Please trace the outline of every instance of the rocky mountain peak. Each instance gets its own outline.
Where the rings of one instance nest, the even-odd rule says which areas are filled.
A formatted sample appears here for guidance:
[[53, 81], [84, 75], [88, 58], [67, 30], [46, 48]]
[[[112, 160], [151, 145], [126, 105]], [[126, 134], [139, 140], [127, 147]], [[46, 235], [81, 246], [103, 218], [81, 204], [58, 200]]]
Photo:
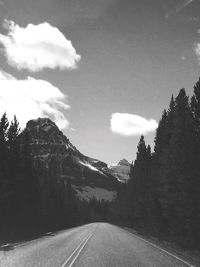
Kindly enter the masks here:
[[118, 181], [125, 183], [128, 182], [128, 181], [130, 177], [130, 168], [131, 164], [125, 159], [121, 159], [117, 165], [112, 165], [108, 167], [109, 171], [112, 175], [118, 179]]
[[113, 199], [116, 195], [116, 190], [118, 186], [118, 182], [116, 178], [106, 171], [107, 164], [96, 159], [91, 158], [81, 153], [58, 128], [54, 122], [47, 118], [37, 118], [39, 119], [28, 121], [25, 131], [28, 133], [28, 143], [33, 163], [33, 165], [38, 172], [39, 182], [47, 196], [53, 190], [59, 190], [59, 185], [61, 184], [66, 185], [69, 181], [79, 197], [87, 199], [95, 197], [100, 198], [100, 196], [105, 199]]
[[69, 142], [68, 138], [65, 136], [63, 134], [59, 129], [55, 123], [48, 118], [39, 118], [35, 120], [31, 120], [27, 122], [26, 129], [29, 132], [33, 143], [46, 143], [59, 144], [63, 144], [67, 145]]
[[118, 165], [121, 166], [130, 166], [130, 163], [125, 159], [123, 159], [119, 161]]
[[27, 122], [26, 128], [31, 128], [39, 126], [42, 128], [43, 127], [54, 127], [58, 129], [58, 128], [55, 123], [48, 118], [37, 118], [39, 119], [34, 119]]

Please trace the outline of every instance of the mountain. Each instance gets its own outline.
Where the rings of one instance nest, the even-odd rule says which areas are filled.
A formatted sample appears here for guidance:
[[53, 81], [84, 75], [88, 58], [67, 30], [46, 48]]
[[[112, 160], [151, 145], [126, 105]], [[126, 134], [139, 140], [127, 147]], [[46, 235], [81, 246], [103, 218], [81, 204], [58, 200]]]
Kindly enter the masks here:
[[42, 187], [44, 192], [43, 197], [47, 199], [49, 196], [54, 195], [56, 190], [59, 193], [60, 188], [66, 187], [70, 183], [76, 194], [80, 199], [88, 200], [94, 197], [100, 200], [100, 199], [111, 201], [116, 197], [119, 183], [111, 173], [107, 171], [108, 168], [106, 163], [90, 157], [83, 155], [69, 140], [59, 129], [54, 122], [47, 118], [41, 118], [29, 121], [26, 126], [25, 132], [28, 137], [28, 147], [29, 147], [33, 164], [39, 178], [40, 187]]
[[117, 165], [113, 165], [109, 166], [108, 170], [110, 174], [117, 178], [119, 182], [125, 183], [129, 180], [130, 176], [129, 177], [130, 173], [130, 167], [131, 165], [126, 159], [122, 159], [122, 161], [121, 159]]

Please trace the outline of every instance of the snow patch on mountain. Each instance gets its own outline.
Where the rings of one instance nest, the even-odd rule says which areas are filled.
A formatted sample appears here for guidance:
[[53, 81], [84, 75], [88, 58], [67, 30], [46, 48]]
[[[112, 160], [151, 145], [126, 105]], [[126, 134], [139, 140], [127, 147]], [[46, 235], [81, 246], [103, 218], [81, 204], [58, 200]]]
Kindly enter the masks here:
[[60, 182], [67, 183], [69, 180], [72, 185], [80, 186], [88, 186], [83, 190], [81, 192], [82, 196], [88, 199], [96, 197], [99, 199], [103, 198], [103, 199], [111, 201], [115, 194], [111, 192], [117, 191], [120, 185], [115, 177], [110, 172], [106, 163], [94, 158], [89, 157], [81, 153], [58, 128], [54, 122], [47, 118], [37, 118], [39, 119], [29, 121], [24, 132], [21, 136], [21, 138], [28, 138], [29, 147], [34, 168], [38, 170], [38, 179], [46, 191], [45, 197], [47, 197], [53, 185], [55, 188]]
[[108, 169], [109, 169], [110, 173], [111, 174], [115, 177], [116, 177], [118, 181], [125, 183], [128, 182], [128, 181], [130, 177], [130, 168], [131, 164], [125, 159], [121, 159], [117, 165], [110, 165]]
[[79, 163], [87, 167], [92, 170], [100, 173], [105, 176], [105, 174], [95, 167], [87, 162], [78, 161], [81, 162]]

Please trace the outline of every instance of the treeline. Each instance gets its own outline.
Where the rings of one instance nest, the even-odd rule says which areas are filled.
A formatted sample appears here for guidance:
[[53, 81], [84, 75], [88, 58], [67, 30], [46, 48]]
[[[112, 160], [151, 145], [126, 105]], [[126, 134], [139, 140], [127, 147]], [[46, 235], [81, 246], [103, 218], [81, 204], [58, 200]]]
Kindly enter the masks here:
[[33, 174], [30, 163], [27, 147], [25, 143], [21, 148], [18, 136], [20, 131], [18, 122], [16, 116], [9, 126], [9, 123], [5, 113], [0, 120], [0, 230], [1, 240], [12, 238], [14, 233], [17, 235], [24, 229], [25, 233], [28, 224], [32, 224], [32, 218], [37, 217], [35, 204], [36, 190], [36, 184], [33, 178]]
[[56, 180], [56, 166], [52, 163], [49, 172], [49, 177], [44, 170], [44, 166], [40, 166], [39, 163], [34, 166], [31, 154], [29, 133], [25, 130], [20, 132], [19, 124], [16, 118], [9, 124], [6, 113], [0, 118], [0, 240], [2, 244], [4, 242], [17, 241], [34, 237], [50, 231], [54, 231], [96, 221], [101, 221], [105, 220], [105, 214], [108, 204], [105, 202], [100, 202], [94, 199], [89, 202], [79, 200], [76, 196], [70, 181]]
[[129, 182], [111, 208], [110, 212], [111, 216], [111, 220], [117, 223], [133, 227], [139, 231], [166, 239], [174, 241], [186, 246], [200, 248], [200, 79], [195, 86], [193, 95], [190, 99], [186, 94], [185, 90], [181, 89], [176, 99], [172, 96], [168, 109], [164, 110], [156, 133], [154, 150], [152, 153], [150, 147], [145, 144], [144, 135], [139, 141], [136, 159], [131, 168], [131, 177]]

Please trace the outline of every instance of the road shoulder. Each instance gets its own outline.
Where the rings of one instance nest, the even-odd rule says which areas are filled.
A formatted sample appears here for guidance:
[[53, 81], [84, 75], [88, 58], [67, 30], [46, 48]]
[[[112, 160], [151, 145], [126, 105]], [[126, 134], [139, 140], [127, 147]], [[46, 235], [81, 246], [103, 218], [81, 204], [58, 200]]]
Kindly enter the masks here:
[[186, 261], [191, 263], [194, 266], [200, 266], [200, 251], [194, 250], [184, 249], [177, 245], [171, 242], [165, 241], [166, 240], [161, 240], [155, 237], [150, 236], [146, 236], [139, 233], [133, 229], [132, 228], [124, 227], [119, 227], [122, 229], [125, 231], [126, 231], [141, 239], [143, 239], [155, 246], [167, 251], [168, 252], [176, 256], [181, 258]]

